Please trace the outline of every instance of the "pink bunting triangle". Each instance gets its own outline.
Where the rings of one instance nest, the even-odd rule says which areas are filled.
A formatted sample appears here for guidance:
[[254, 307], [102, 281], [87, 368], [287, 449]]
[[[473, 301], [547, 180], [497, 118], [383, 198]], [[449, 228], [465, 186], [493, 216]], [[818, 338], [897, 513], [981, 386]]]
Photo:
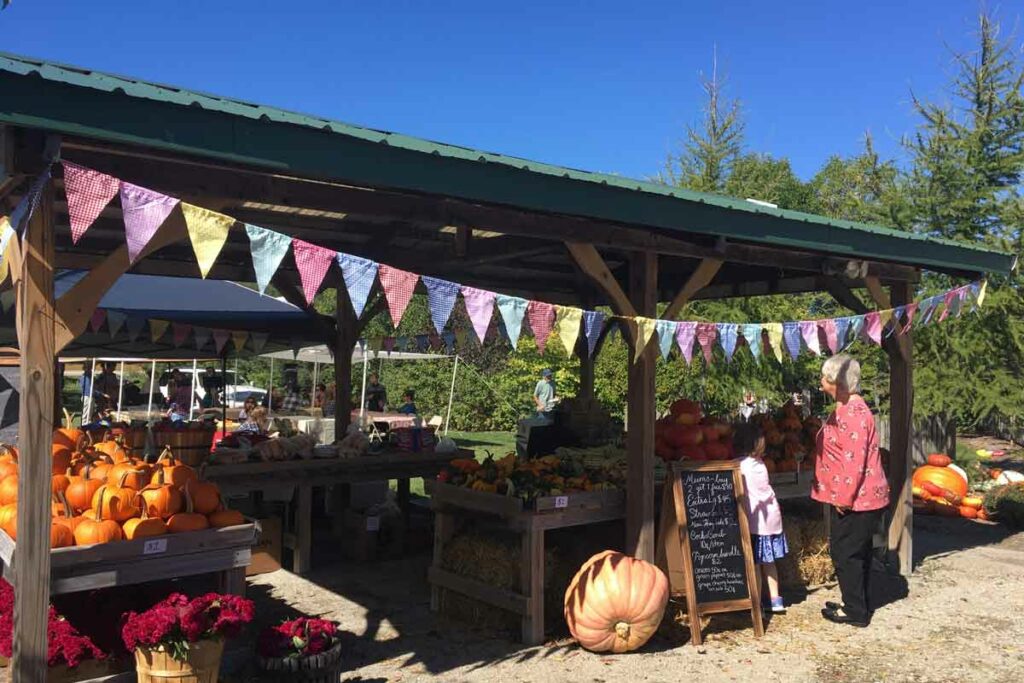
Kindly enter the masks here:
[[191, 331], [191, 325], [184, 323], [178, 323], [172, 323], [172, 337], [174, 346], [177, 347], [181, 346], [185, 341]]
[[123, 181], [120, 188], [121, 203], [130, 263], [134, 263], [156, 232], [179, 203], [178, 199]]
[[496, 293], [471, 287], [463, 286], [461, 290], [466, 308], [478, 340], [483, 344], [493, 313]]
[[120, 190], [121, 183], [120, 179], [65, 161], [63, 162], [65, 191], [67, 198], [72, 241], [76, 244]]
[[834, 319], [826, 319], [819, 321], [819, 327], [824, 333], [826, 344], [832, 354], [836, 354], [838, 350], [838, 332]]
[[307, 304], [311, 305], [335, 257], [336, 252], [298, 239], [293, 239], [292, 244], [294, 259], [299, 272]]
[[905, 310], [906, 324], [900, 334], [904, 334], [911, 330], [914, 318], [918, 309], [918, 303], [915, 302], [907, 305]]
[[882, 325], [879, 313], [876, 311], [865, 315], [865, 325], [864, 332], [867, 337], [877, 345], [881, 345], [881, 339]]
[[97, 333], [106, 319], [106, 313], [105, 309], [96, 308], [90, 319], [90, 329], [93, 333]]
[[211, 332], [213, 337], [217, 354], [221, 354], [230, 336], [230, 332], [227, 330], [219, 329], [215, 329]]
[[532, 330], [534, 334], [536, 344], [541, 354], [545, 352], [546, 344], [553, 328], [556, 312], [555, 305], [537, 301], [529, 301], [527, 309], [527, 316]]
[[378, 275], [389, 309], [394, 327], [398, 327], [406, 309], [412, 297], [419, 278], [417, 274], [381, 264], [378, 270]]

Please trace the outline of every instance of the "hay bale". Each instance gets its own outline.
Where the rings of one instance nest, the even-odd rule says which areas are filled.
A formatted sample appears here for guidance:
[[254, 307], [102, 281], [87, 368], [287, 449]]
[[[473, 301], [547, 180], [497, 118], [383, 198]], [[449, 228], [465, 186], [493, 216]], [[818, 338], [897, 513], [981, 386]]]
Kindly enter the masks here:
[[785, 517], [783, 524], [790, 550], [790, 554], [777, 563], [781, 585], [788, 587], [804, 587], [824, 583], [834, 579], [834, 570], [829, 553], [828, 538], [823, 520], [817, 519], [807, 519], [795, 516]]

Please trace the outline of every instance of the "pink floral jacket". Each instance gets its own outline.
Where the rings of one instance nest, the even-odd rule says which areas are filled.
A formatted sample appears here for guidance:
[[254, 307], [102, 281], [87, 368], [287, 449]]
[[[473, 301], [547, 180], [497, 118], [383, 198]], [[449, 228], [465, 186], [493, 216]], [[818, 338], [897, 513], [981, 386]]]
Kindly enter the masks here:
[[854, 396], [844, 405], [838, 406], [825, 422], [817, 435], [814, 478], [811, 497], [819, 502], [851, 508], [855, 511], [869, 511], [886, 507], [889, 502], [889, 487], [881, 459], [874, 419], [868, 406], [860, 396]]

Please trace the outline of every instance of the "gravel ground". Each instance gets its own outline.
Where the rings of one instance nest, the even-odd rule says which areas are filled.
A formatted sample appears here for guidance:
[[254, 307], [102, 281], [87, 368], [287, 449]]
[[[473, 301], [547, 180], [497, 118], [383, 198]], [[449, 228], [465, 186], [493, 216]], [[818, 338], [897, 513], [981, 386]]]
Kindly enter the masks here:
[[[1001, 527], [959, 519], [917, 518], [915, 538], [916, 571], [909, 582], [879, 572], [874, 575], [877, 612], [870, 628], [863, 630], [826, 623], [818, 613], [826, 600], [838, 600], [838, 588], [826, 587], [804, 596], [790, 596], [790, 612], [770, 620], [764, 639], [754, 639], [748, 617], [729, 615], [712, 619], [703, 648], [686, 645], [687, 632], [669, 615], [661, 632], [641, 652], [610, 657], [587, 653], [565, 639], [531, 649], [434, 615], [429, 610], [429, 591], [425, 579], [427, 556], [370, 565], [335, 564], [302, 578], [283, 571], [251, 578], [249, 588], [263, 624], [300, 613], [336, 619], [346, 631], [348, 669], [341, 680], [363, 683], [383, 681], [591, 681], [749, 681], [754, 680], [856, 682], [1024, 681], [1024, 533], [1011, 535]], [[231, 681], [255, 680], [248, 676], [236, 676]]]

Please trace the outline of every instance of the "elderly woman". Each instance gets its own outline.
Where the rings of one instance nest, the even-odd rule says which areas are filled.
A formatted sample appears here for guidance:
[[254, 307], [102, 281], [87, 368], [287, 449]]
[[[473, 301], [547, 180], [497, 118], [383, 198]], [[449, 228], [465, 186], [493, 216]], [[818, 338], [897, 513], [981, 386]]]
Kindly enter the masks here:
[[811, 498], [831, 507], [830, 551], [842, 595], [843, 604], [827, 603], [821, 614], [830, 621], [864, 627], [869, 624], [872, 614], [868, 596], [872, 551], [872, 539], [889, 501], [889, 489], [881, 459], [874, 419], [867, 404], [860, 395], [860, 364], [854, 359], [844, 354], [827, 359], [822, 368], [821, 386], [824, 392], [836, 401], [836, 408], [823, 425], [817, 436], [814, 479]]

